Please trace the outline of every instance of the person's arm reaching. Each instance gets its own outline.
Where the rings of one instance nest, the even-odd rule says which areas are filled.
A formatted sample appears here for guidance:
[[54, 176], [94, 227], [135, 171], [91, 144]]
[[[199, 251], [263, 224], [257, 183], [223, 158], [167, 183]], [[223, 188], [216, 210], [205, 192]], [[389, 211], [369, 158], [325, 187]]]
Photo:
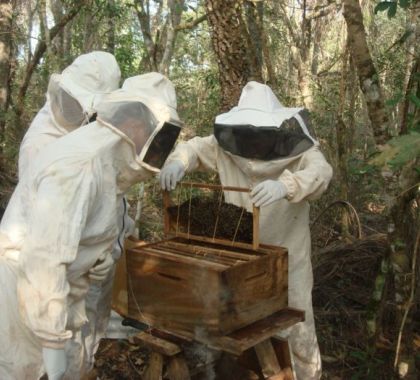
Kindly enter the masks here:
[[160, 181], [162, 189], [171, 190], [175, 188], [177, 183], [182, 179], [186, 172], [189, 172], [197, 170], [209, 170], [216, 171], [217, 153], [217, 142], [213, 135], [205, 137], [196, 137], [186, 142], [178, 144], [175, 150], [168, 158], [165, 165], [162, 169], [160, 175]]

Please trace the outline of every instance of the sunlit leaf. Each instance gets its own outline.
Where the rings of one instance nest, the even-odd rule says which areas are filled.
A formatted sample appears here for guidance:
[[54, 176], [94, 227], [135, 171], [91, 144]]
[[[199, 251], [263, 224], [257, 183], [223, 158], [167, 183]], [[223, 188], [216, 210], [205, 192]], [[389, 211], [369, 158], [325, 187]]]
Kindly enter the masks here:
[[390, 6], [393, 2], [388, 1], [384, 1], [377, 4], [374, 9], [374, 13], [377, 14], [379, 12], [386, 11]]
[[387, 14], [388, 18], [391, 18], [395, 16], [397, 11], [397, 3], [395, 2], [391, 2], [391, 3], [388, 8], [388, 12]]

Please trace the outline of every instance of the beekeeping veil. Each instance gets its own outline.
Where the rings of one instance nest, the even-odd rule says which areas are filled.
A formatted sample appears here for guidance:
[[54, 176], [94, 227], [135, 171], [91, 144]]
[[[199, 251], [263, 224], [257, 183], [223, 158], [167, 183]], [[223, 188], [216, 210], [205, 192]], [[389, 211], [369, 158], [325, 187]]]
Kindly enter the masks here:
[[69, 66], [60, 74], [53, 74], [50, 78], [47, 95], [50, 104], [52, 116], [56, 124], [61, 126], [70, 131], [88, 122], [95, 113], [95, 104], [100, 100], [103, 95], [118, 89], [120, 78], [120, 70], [114, 56], [106, 52], [97, 51], [81, 55]]
[[140, 165], [151, 171], [158, 171], [163, 165], [174, 145], [181, 129], [181, 123], [176, 110], [176, 98], [174, 86], [167, 78], [158, 73], [149, 73], [130, 78], [124, 83], [123, 88], [105, 97], [97, 108], [98, 115], [97, 120], [112, 129], [123, 137], [131, 145], [135, 159]]
[[289, 158], [300, 154], [317, 144], [310, 126], [307, 111], [302, 108], [287, 108], [282, 105], [268, 86], [251, 80], [243, 89], [238, 105], [226, 113], [221, 114], [216, 117], [214, 128], [214, 134], [220, 146], [226, 151], [238, 156], [250, 159], [267, 160]]

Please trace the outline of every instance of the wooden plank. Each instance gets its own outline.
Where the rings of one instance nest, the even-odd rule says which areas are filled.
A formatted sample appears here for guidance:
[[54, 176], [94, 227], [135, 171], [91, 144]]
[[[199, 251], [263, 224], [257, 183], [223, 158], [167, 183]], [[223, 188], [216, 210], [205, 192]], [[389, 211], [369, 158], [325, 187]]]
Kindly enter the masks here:
[[168, 252], [197, 258], [198, 257], [202, 259], [231, 266], [239, 264], [247, 261], [242, 260], [237, 258], [232, 258], [226, 255], [218, 255], [211, 251], [206, 250], [203, 246], [202, 249], [195, 249], [195, 247], [191, 246], [184, 245], [184, 247], [163, 246], [161, 244], [158, 248], [164, 252]]
[[210, 262], [204, 262], [204, 261], [194, 257], [181, 256], [170, 253], [162, 254], [162, 252], [157, 249], [151, 248], [149, 245], [148, 247], [144, 246], [141, 250], [134, 250], [141, 254], [146, 253], [155, 257], [159, 260], [163, 258], [177, 262], [181, 262], [185, 264], [198, 266], [203, 267], [217, 271], [222, 271], [229, 267], [222, 264]]
[[225, 265], [229, 267], [240, 264], [244, 262], [243, 260], [233, 259], [229, 257], [223, 256], [219, 256], [212, 253], [200, 251], [194, 252], [190, 250], [182, 250], [174, 248], [166, 247], [159, 247], [164, 252], [168, 252], [179, 255], [188, 257], [192, 257], [197, 258], [201, 260], [208, 261]]
[[253, 240], [252, 245], [254, 250], [258, 250], [259, 246], [259, 224], [260, 208], [255, 206], [253, 206]]
[[142, 332], [136, 335], [132, 338], [136, 341], [139, 341], [145, 346], [149, 348], [154, 351], [166, 356], [173, 356], [181, 352], [181, 350], [178, 345], [145, 332]]
[[287, 340], [277, 337], [272, 337], [271, 339], [273, 347], [276, 353], [280, 366], [284, 369], [289, 368], [287, 367], [291, 368], [292, 366], [291, 356], [289, 348], [289, 344]]
[[236, 187], [232, 186], [224, 186], [220, 185], [203, 183], [186, 182], [182, 182], [181, 181], [180, 186], [184, 187], [188, 187], [201, 188], [215, 190], [229, 191], [244, 192], [250, 192], [249, 188]]
[[185, 256], [199, 258], [210, 261], [218, 263], [225, 264], [229, 266], [235, 265], [245, 261], [235, 258], [231, 258], [227, 256], [223, 255], [218, 255], [205, 249], [205, 247], [201, 247], [201, 249], [197, 249], [193, 246], [184, 245], [183, 247], [176, 247], [168, 245], [159, 245], [158, 249], [164, 252], [168, 252]]
[[168, 376], [170, 380], [189, 380], [191, 379], [188, 367], [186, 361], [184, 357], [180, 355], [174, 356], [176, 357], [171, 358], [169, 362], [167, 372], [168, 370]]
[[209, 243], [217, 244], [239, 248], [249, 249], [250, 250], [254, 250], [252, 244], [247, 243], [235, 242], [225, 239], [220, 239], [203, 236], [195, 235], [182, 232], [178, 232], [173, 236], [182, 237], [188, 239], [201, 241]]
[[225, 336], [204, 338], [197, 336], [196, 340], [207, 345], [212, 348], [239, 355], [246, 350], [271, 337], [280, 331], [288, 328], [299, 322], [304, 321], [304, 312], [296, 309], [287, 308], [279, 311], [269, 316]]
[[[161, 241], [166, 242], [179, 242], [194, 245], [200, 246], [206, 243], [215, 248], [219, 248], [221, 246], [228, 247], [230, 250], [241, 253], [254, 255], [259, 256], [263, 254], [275, 254], [286, 255], [288, 251], [283, 247], [264, 244], [260, 244], [258, 251], [253, 250], [252, 244], [248, 243], [238, 243], [237, 242], [238, 246], [233, 245], [231, 240], [224, 239], [220, 239], [213, 242], [213, 238], [208, 238], [212, 241], [207, 241], [201, 240], [202, 236], [198, 236], [198, 239], [195, 239], [196, 235], [188, 235], [187, 233], [180, 233], [186, 236], [173, 236]], [[161, 243], [160, 242], [156, 243], [153, 243], [153, 245]], [[190, 238], [186, 237], [190, 236]]]
[[220, 248], [229, 250], [229, 252], [234, 252], [243, 254], [252, 255], [259, 257], [264, 254], [273, 254], [273, 253], [282, 255], [287, 254], [287, 249], [283, 247], [273, 246], [272, 245], [260, 244], [258, 251], [252, 250], [252, 244], [248, 243], [243, 243], [244, 247], [237, 247], [233, 245], [231, 240], [224, 239], [220, 239], [220, 243], [206, 242], [192, 238], [189, 239], [181, 236], [177, 237], [173, 236], [163, 241], [168, 242], [178, 242], [187, 244], [191, 245], [200, 246], [211, 247], [215, 249], [219, 249]]
[[154, 352], [150, 354], [148, 366], [142, 378], [144, 380], [162, 380], [163, 361], [163, 357], [160, 353]]
[[267, 339], [257, 344], [254, 348], [257, 355], [258, 359], [261, 369], [264, 378], [269, 378], [278, 374], [281, 372], [281, 369], [276, 356], [275, 352], [271, 343], [270, 339]]
[[260, 255], [241, 253], [218, 248], [213, 248], [210, 246], [203, 246], [205, 247], [190, 244], [173, 241], [167, 241], [162, 244], [165, 246], [173, 246], [178, 247], [181, 249], [185, 249], [190, 250], [195, 252], [196, 250], [203, 249], [207, 250], [209, 252], [213, 252], [220, 255], [237, 259], [245, 261], [249, 261], [260, 257]]

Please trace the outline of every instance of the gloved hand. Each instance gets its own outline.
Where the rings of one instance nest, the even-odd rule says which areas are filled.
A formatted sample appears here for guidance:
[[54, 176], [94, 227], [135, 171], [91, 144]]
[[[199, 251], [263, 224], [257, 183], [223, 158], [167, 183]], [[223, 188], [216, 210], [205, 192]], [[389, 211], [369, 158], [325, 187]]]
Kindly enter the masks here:
[[271, 180], [265, 180], [257, 185], [251, 192], [252, 201], [257, 207], [266, 206], [275, 201], [279, 200], [287, 196], [287, 190], [285, 185], [281, 181]]
[[177, 183], [182, 179], [185, 174], [185, 170], [184, 165], [180, 160], [176, 160], [171, 162], [163, 167], [160, 173], [160, 182], [162, 190], [171, 190], [175, 189]]
[[88, 277], [93, 281], [102, 282], [106, 277], [109, 271], [114, 263], [114, 260], [111, 254], [106, 254], [105, 258], [97, 260], [97, 261], [94, 266], [90, 269], [88, 273]]
[[44, 347], [42, 349], [43, 360], [46, 372], [49, 380], [61, 380], [65, 373], [67, 366], [67, 358], [64, 349], [56, 349]]

